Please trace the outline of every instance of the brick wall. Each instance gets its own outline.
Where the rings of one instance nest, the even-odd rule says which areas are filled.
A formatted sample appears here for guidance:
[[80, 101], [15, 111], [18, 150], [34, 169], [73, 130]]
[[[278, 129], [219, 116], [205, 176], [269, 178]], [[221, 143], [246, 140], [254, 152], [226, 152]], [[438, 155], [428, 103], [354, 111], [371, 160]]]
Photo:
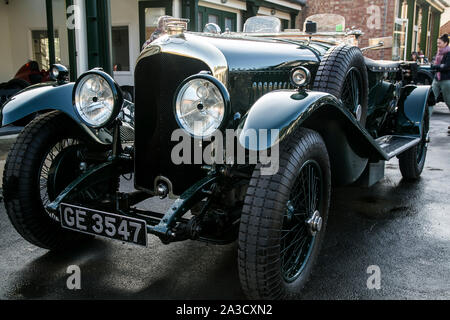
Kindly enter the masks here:
[[447, 23], [442, 26], [441, 25], [440, 31], [440, 35], [446, 34], [450, 34], [450, 21], [447, 22]]
[[[346, 21], [346, 28], [350, 28], [354, 26], [365, 33], [360, 39], [359, 44], [360, 48], [368, 46], [369, 39], [374, 38], [387, 37], [391, 37], [393, 33], [395, 10], [395, 0], [308, 0], [305, 8], [299, 18], [301, 27], [307, 17], [314, 14], [325, 13], [332, 13], [342, 15]], [[387, 49], [371, 50], [366, 52], [366, 56], [376, 59], [383, 59], [388, 60], [392, 58], [392, 47]], [[377, 28], [374, 12], [379, 12], [379, 25]], [[368, 8], [372, 6], [373, 9], [368, 12]], [[387, 2], [387, 8], [384, 7]], [[385, 9], [387, 10], [385, 17]]]

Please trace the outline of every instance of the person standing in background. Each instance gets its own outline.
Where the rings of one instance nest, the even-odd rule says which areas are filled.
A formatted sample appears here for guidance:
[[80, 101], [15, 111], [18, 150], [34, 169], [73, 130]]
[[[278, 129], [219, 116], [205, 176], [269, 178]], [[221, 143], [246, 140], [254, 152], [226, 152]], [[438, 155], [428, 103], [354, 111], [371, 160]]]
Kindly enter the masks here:
[[[450, 111], [450, 55], [449, 38], [447, 34], [443, 34], [437, 41], [438, 53], [431, 67], [431, 68], [436, 71], [436, 74], [432, 84], [432, 89], [436, 98], [442, 93], [444, 100]], [[448, 128], [450, 131], [450, 126]]]

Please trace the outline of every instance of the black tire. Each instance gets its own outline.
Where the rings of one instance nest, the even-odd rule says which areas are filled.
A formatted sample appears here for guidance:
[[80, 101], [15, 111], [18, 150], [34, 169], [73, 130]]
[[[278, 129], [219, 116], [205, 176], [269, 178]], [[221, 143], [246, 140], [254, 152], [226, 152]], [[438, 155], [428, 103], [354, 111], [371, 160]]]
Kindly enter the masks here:
[[422, 137], [421, 142], [417, 145], [404, 152], [398, 156], [399, 162], [399, 167], [402, 175], [404, 179], [410, 181], [414, 181], [419, 179], [423, 171], [425, 165], [428, 147], [429, 133], [429, 123], [430, 119], [428, 106], [426, 106], [424, 119], [422, 123]]
[[[256, 167], [250, 182], [244, 204], [240, 225], [238, 262], [239, 274], [243, 291], [249, 299], [289, 299], [298, 297], [302, 288], [308, 280], [322, 244], [328, 216], [331, 188], [331, 176], [329, 158], [324, 141], [318, 133], [308, 129], [300, 128], [280, 146], [280, 164], [279, 171], [271, 176], [261, 176], [261, 166]], [[299, 274], [290, 279], [286, 279], [286, 273], [282, 268], [285, 260], [282, 251], [287, 249], [301, 238], [295, 238], [289, 243], [282, 239], [287, 235], [283, 229], [293, 206], [291, 201], [296, 184], [305, 166], [314, 163], [320, 168], [322, 179], [320, 197], [317, 205], [321, 212], [322, 222], [322, 227], [309, 247], [307, 256], [302, 263]], [[303, 228], [303, 217], [293, 224], [294, 228]], [[291, 218], [299, 214], [291, 214]]]
[[41, 116], [32, 121], [20, 134], [11, 149], [7, 158], [3, 178], [3, 191], [4, 201], [7, 213], [14, 227], [24, 239], [37, 246], [52, 250], [60, 250], [77, 245], [90, 238], [89, 236], [62, 229], [59, 222], [51, 217], [44, 207], [41, 196], [40, 183], [40, 170], [46, 155], [51, 148], [62, 139], [76, 139], [83, 140], [83, 136], [76, 124], [64, 114], [59, 112], [52, 112]]
[[[329, 49], [323, 57], [318, 68], [313, 85], [313, 90], [329, 93], [342, 100], [362, 126], [365, 126], [367, 117], [368, 107], [368, 75], [366, 65], [364, 61], [364, 57], [360, 49], [354, 46], [344, 45], [339, 45]], [[348, 100], [345, 93], [346, 82], [350, 74], [350, 70], [356, 70], [359, 77], [359, 99], [360, 111], [355, 106], [351, 106], [344, 100]]]

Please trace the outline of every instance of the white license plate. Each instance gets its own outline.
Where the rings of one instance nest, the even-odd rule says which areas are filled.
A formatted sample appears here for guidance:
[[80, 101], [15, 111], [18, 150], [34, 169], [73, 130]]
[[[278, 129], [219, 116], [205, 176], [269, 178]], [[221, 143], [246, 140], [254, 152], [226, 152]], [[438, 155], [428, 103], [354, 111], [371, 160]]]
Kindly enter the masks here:
[[70, 230], [97, 236], [105, 237], [111, 239], [143, 246], [147, 246], [147, 226], [146, 221], [129, 217], [119, 215], [96, 210], [62, 203], [59, 208], [60, 210], [60, 219], [62, 227]]

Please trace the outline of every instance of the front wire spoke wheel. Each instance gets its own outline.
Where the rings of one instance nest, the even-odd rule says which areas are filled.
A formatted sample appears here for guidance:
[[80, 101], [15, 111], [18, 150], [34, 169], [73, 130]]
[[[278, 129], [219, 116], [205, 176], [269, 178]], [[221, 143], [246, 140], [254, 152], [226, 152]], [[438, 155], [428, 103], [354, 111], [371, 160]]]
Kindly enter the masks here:
[[76, 139], [62, 139], [62, 140], [53, 145], [46, 154], [43, 160], [39, 170], [39, 190], [41, 202], [45, 211], [49, 216], [52, 219], [59, 222], [59, 217], [46, 209], [46, 206], [51, 203], [54, 199], [49, 195], [49, 178], [50, 170], [55, 160], [60, 153], [67, 148], [72, 146], [76, 146], [80, 145], [80, 141]]
[[[282, 274], [286, 282], [292, 282], [296, 280], [303, 271], [315, 242], [316, 235], [320, 230], [314, 229], [315, 220], [322, 219], [317, 215], [320, 210], [319, 206], [321, 199], [321, 194], [323, 190], [322, 181], [322, 173], [320, 167], [316, 161], [308, 161], [303, 166], [294, 184], [287, 206], [286, 213], [283, 220], [282, 235], [282, 240], [280, 248]], [[301, 220], [296, 217], [296, 212], [303, 212]]]
[[327, 222], [331, 189], [331, 175], [329, 155], [324, 141], [318, 132], [304, 128], [299, 128], [280, 144], [280, 159], [278, 173], [268, 176], [262, 175], [260, 164], [256, 167], [248, 186], [241, 217], [239, 235], [239, 275], [244, 293], [251, 299], [298, 299], [304, 286], [309, 278], [323, 242]]
[[57, 111], [52, 111], [39, 116], [28, 124], [17, 137], [6, 160], [3, 178], [3, 193], [5, 206], [8, 217], [19, 234], [27, 241], [39, 247], [50, 250], [63, 251], [82, 245], [93, 237], [62, 228], [56, 217], [49, 215], [44, 206], [54, 199], [64, 188], [78, 176], [80, 166], [78, 156], [78, 144], [85, 144], [85, 136], [76, 123], [64, 113]]

